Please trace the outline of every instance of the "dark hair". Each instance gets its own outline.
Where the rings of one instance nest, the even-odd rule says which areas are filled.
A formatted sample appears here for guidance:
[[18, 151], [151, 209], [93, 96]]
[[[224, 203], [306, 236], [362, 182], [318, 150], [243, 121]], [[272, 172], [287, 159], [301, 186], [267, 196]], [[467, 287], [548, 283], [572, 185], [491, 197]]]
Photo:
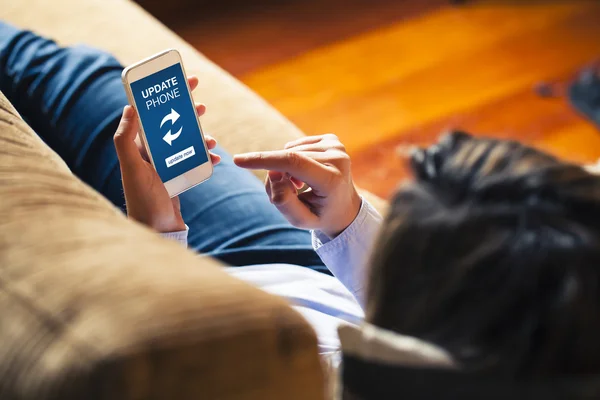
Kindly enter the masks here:
[[476, 371], [487, 371], [517, 378], [600, 372], [600, 179], [574, 164], [567, 163], [516, 142], [471, 137], [465, 133], [455, 132], [428, 149], [415, 151], [410, 162], [416, 180], [400, 188], [395, 196], [372, 257], [367, 298], [367, 321], [384, 328], [428, 340], [448, 350], [464, 369]]

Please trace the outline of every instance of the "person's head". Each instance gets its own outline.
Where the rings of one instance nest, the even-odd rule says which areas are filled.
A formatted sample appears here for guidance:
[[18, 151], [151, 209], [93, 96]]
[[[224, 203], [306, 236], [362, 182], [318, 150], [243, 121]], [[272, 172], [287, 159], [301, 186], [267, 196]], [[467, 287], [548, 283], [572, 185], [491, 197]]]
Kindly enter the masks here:
[[515, 142], [476, 138], [457, 132], [442, 139], [437, 145], [414, 153], [411, 162], [415, 180], [401, 187], [393, 199], [389, 213], [372, 256], [367, 298], [367, 320], [379, 327], [428, 340], [447, 349], [463, 368], [518, 377], [550, 376], [600, 371], [600, 202], [600, 179], [581, 168]]

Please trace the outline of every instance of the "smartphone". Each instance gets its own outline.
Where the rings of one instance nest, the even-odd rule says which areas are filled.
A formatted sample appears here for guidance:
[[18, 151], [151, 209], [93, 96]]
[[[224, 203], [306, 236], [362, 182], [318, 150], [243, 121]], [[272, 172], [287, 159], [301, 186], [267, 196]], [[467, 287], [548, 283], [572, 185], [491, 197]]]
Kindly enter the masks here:
[[170, 196], [175, 196], [207, 180], [213, 174], [213, 168], [179, 52], [173, 49], [169, 49], [143, 60], [124, 69], [122, 79], [130, 104], [136, 109], [140, 124], [140, 138], [147, 151], [150, 160], [164, 184]]

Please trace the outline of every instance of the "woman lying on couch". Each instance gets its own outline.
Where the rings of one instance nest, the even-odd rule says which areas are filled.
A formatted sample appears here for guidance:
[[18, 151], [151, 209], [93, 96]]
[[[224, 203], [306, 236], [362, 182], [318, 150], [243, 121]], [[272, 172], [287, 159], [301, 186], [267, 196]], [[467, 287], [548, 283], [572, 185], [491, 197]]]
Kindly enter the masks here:
[[[593, 373], [600, 368], [600, 350], [596, 344], [600, 329], [599, 273], [600, 257], [600, 179], [578, 167], [516, 143], [475, 138], [459, 133], [448, 136], [437, 145], [414, 153], [411, 159], [415, 180], [401, 187], [393, 199], [389, 216], [382, 225], [378, 213], [358, 195], [351, 178], [350, 161], [342, 144], [332, 135], [302, 138], [277, 151], [236, 155], [233, 159], [208, 138], [216, 171], [210, 180], [171, 200], [136, 141], [137, 120], [127, 100], [120, 78], [122, 66], [109, 54], [85, 47], [61, 48], [51, 41], [0, 22], [0, 88], [43, 140], [67, 162], [73, 172], [121, 208], [125, 205], [129, 216], [167, 236], [233, 266], [226, 271], [267, 291], [288, 298], [316, 329], [322, 353], [338, 351], [337, 326], [342, 322], [360, 325], [366, 311], [366, 320], [379, 329], [419, 338], [441, 347], [462, 369], [495, 372], [518, 378]], [[242, 168], [263, 168], [270, 171], [264, 188], [254, 176]], [[381, 228], [370, 264], [366, 255]], [[311, 189], [300, 194], [297, 188], [305, 184]], [[206, 109], [199, 104], [199, 115]], [[198, 81], [190, 77], [191, 87]]]

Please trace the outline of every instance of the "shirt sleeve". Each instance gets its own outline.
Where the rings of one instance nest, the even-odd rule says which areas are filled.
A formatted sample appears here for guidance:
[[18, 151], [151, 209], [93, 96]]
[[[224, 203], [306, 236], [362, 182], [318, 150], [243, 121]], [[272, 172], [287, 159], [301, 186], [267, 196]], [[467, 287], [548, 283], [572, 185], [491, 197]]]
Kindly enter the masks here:
[[333, 274], [354, 296], [364, 309], [365, 295], [364, 291], [366, 282], [366, 266], [368, 257], [382, 222], [382, 217], [373, 206], [363, 199], [359, 213], [353, 222], [338, 236], [332, 239], [320, 231], [312, 231], [312, 238], [313, 247], [323, 262]]
[[168, 239], [173, 240], [177, 242], [183, 246], [187, 248], [187, 241], [189, 228], [186, 224], [186, 230], [182, 231], [160, 233], [161, 236]]

